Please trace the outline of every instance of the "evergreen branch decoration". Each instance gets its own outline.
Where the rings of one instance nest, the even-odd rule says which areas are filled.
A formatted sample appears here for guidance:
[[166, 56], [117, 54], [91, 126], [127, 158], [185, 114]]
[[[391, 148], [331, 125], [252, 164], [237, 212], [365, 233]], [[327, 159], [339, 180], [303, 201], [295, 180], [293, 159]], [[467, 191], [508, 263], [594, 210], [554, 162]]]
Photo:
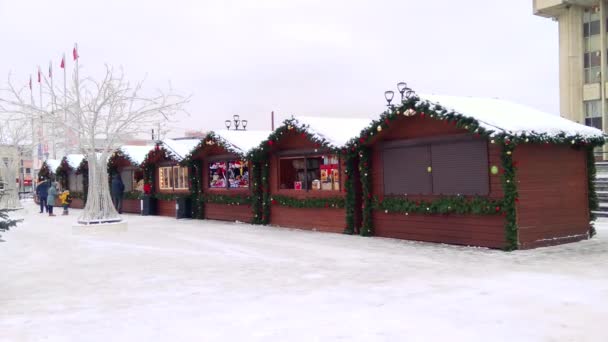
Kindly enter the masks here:
[[375, 197], [372, 204], [374, 210], [384, 211], [386, 213], [412, 214], [435, 215], [439, 214], [442, 215], [456, 214], [465, 215], [469, 214], [476, 215], [504, 215], [504, 205], [502, 199], [491, 199], [484, 197], [446, 196], [431, 201], [421, 200], [412, 200], [405, 197], [387, 197], [381, 202]]
[[313, 208], [317, 209], [326, 208], [333, 208], [340, 209], [345, 207], [345, 199], [342, 197], [316, 198], [310, 198], [300, 199], [287, 196], [279, 195], [273, 195], [271, 201], [271, 205], [277, 205], [284, 206], [292, 208]]
[[344, 233], [347, 234], [354, 234], [356, 230], [355, 213], [356, 210], [355, 205], [356, 200], [355, 185], [356, 177], [355, 172], [355, 168], [358, 162], [356, 153], [343, 150], [343, 154], [345, 157], [345, 190], [346, 226]]
[[56, 179], [60, 184], [63, 190], [64, 189], [68, 189], [68, 174], [71, 169], [72, 171], [72, 167], [68, 164], [67, 157], [63, 157], [60, 163], [60, 164], [55, 171]]
[[250, 205], [254, 202], [252, 196], [246, 195], [234, 195], [212, 194], [202, 194], [202, 200], [204, 203], [208, 203], [228, 205]]
[[515, 149], [515, 144], [511, 142], [507, 139], [503, 145], [501, 156], [503, 172], [502, 179], [503, 190], [504, 194], [503, 207], [506, 214], [505, 223], [505, 231], [506, 241], [505, 250], [510, 251], [518, 249], [519, 245], [519, 240], [517, 222], [516, 206], [519, 201], [516, 180], [516, 166], [513, 160], [513, 152]]
[[362, 226], [360, 231], [360, 235], [365, 236], [372, 236], [374, 232], [373, 233], [372, 210], [373, 208], [372, 201], [370, 167], [371, 160], [370, 159], [370, 148], [367, 146], [359, 146], [359, 174], [362, 190]]
[[596, 232], [593, 221], [597, 218], [594, 212], [599, 209], [599, 203], [595, 187], [596, 173], [595, 159], [593, 149], [591, 146], [586, 149], [587, 169], [588, 193], [588, 203], [590, 224], [589, 231], [589, 236], [593, 238], [596, 234]]

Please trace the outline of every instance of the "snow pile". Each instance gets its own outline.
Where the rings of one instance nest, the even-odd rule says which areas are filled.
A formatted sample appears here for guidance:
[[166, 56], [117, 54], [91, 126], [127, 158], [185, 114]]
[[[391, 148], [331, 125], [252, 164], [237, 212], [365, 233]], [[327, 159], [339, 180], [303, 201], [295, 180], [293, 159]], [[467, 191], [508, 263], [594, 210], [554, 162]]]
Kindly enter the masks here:
[[84, 158], [84, 155], [82, 154], [70, 154], [65, 157], [68, 164], [72, 169], [77, 169], [81, 163]]
[[421, 100], [426, 100], [432, 104], [438, 104], [448, 110], [452, 110], [465, 116], [476, 119], [484, 129], [496, 131], [496, 133], [503, 131], [512, 135], [545, 134], [549, 136], [556, 136], [561, 134], [572, 135], [578, 135], [588, 138], [601, 138], [603, 135], [602, 131], [595, 128], [576, 123], [558, 116], [543, 112], [533, 108], [503, 100], [497, 99], [432, 95], [420, 95]]
[[52, 173], [55, 173], [57, 169], [60, 165], [61, 163], [61, 159], [58, 160], [54, 159], [47, 159], [45, 162], [49, 169]]
[[216, 135], [215, 136], [223, 140], [223, 142], [228, 144], [232, 146], [235, 150], [240, 150], [243, 155], [247, 154], [251, 150], [255, 148], [260, 145], [263, 141], [267, 140], [272, 131], [254, 131], [256, 130], [248, 131], [222, 130], [212, 132]]
[[126, 156], [132, 160], [136, 165], [140, 165], [145, 159], [147, 155], [154, 147], [152, 146], [130, 145], [120, 146], [120, 149], [124, 154]]
[[351, 139], [358, 136], [362, 130], [370, 124], [372, 120], [360, 118], [324, 117], [297, 116], [294, 123], [306, 128], [307, 131], [317, 137], [325, 140], [333, 147], [339, 148], [344, 146]]
[[170, 152], [174, 154], [178, 161], [183, 159], [187, 156], [193, 151], [195, 147], [197, 147], [201, 140], [200, 138], [190, 138], [186, 139], [166, 139], [161, 142], [166, 148]]

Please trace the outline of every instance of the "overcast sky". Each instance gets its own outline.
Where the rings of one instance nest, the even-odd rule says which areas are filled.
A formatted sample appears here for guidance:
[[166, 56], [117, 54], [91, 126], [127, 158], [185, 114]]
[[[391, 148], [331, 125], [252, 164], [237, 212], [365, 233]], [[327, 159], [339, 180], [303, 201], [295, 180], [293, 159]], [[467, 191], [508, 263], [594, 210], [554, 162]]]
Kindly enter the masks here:
[[403, 80], [420, 93], [504, 98], [558, 114], [558, 47], [557, 22], [532, 15], [532, 0], [408, 0], [170, 0], [111, 0], [97, 1], [75, 0], [0, 0], [0, 76], [12, 72], [15, 79], [25, 84], [38, 65], [46, 69], [52, 58], [57, 73], [62, 52], [70, 56], [74, 41], [79, 44], [81, 63], [86, 71], [93, 73], [105, 63], [123, 67], [130, 79], [137, 80], [147, 75], [147, 88], [167, 87], [168, 81], [180, 92], [193, 94], [187, 109], [191, 115], [169, 125], [177, 135], [185, 129], [211, 129], [223, 127], [223, 121], [237, 113], [248, 120], [252, 129], [270, 129], [270, 111], [275, 111], [281, 120], [293, 114], [367, 117], [382, 111], [384, 104], [383, 92]]

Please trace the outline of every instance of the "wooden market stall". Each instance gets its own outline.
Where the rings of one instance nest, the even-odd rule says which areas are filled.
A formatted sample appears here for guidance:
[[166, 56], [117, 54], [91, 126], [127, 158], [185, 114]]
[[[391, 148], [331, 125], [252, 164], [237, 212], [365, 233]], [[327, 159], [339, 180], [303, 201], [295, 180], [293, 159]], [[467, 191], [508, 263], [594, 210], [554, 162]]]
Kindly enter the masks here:
[[253, 222], [254, 214], [251, 204], [254, 199], [252, 195], [251, 179], [252, 163], [246, 159], [247, 153], [253, 148], [257, 146], [270, 135], [271, 131], [241, 131], [219, 130], [208, 134], [192, 152], [188, 159], [195, 188], [194, 192], [198, 194], [198, 200], [193, 203], [194, 216], [199, 218], [230, 221]]
[[108, 173], [111, 177], [115, 174], [119, 175], [125, 187], [125, 190], [122, 201], [122, 212], [129, 213], [141, 214], [141, 199], [143, 192], [143, 184], [144, 174], [141, 165], [148, 154], [155, 147], [142, 145], [124, 145], [119, 148], [110, 158], [108, 162]]
[[70, 206], [72, 208], [80, 209], [84, 207], [84, 188], [83, 175], [77, 171], [79, 167], [84, 160], [84, 155], [80, 154], [70, 154], [62, 158], [59, 166], [56, 171], [56, 179], [61, 184], [61, 188], [69, 190], [72, 197], [72, 202]]
[[[187, 138], [185, 139], [167, 139], [160, 142], [147, 154], [141, 166], [144, 172], [144, 183], [143, 187], [145, 195], [150, 196], [153, 209], [151, 213], [156, 215], [172, 217], [187, 217], [191, 216], [191, 209], [186, 207], [190, 202], [190, 189], [189, 182], [188, 167], [180, 164], [187, 155], [200, 143], [200, 139]], [[179, 211], [178, 202], [184, 203]]]
[[358, 154], [362, 192], [360, 197], [363, 222], [361, 234], [413, 240], [507, 249], [530, 248], [587, 239], [592, 232], [590, 212], [594, 205], [592, 148], [605, 142], [601, 131], [526, 107], [500, 100], [439, 96], [420, 96], [412, 95], [401, 105], [383, 114], [369, 125], [349, 148]]
[[355, 136], [369, 123], [368, 119], [316, 117], [298, 117], [286, 121], [278, 128], [255, 150], [251, 154], [254, 160], [260, 162], [262, 183], [266, 196], [262, 203], [261, 222], [279, 226], [316, 230], [330, 232], [344, 232], [346, 225], [345, 199], [346, 195], [344, 186], [345, 172], [345, 160], [341, 154], [342, 148], [347, 141]]

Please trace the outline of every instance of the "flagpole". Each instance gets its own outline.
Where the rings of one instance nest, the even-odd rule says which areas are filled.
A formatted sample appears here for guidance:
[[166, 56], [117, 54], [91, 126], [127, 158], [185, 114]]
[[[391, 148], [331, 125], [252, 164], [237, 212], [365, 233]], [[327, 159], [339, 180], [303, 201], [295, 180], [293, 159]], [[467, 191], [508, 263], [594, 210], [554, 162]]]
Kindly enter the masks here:
[[[43, 112], [43, 97], [42, 92], [41, 73], [41, 69], [39, 65], [38, 68], [38, 74], [39, 92], [40, 100], [39, 104], [41, 111], [40, 117], [41, 129], [41, 133], [42, 141], [46, 143], [46, 140], [44, 134], [44, 118], [42, 114]], [[45, 157], [45, 161], [47, 159], [46, 155]]]
[[79, 147], [82, 147], [82, 127], [80, 126], [81, 120], [81, 112], [80, 114], [81, 109], [80, 100], [79, 77], [79, 65], [78, 46], [75, 42], [73, 52], [73, 58], [75, 62], [75, 88], [76, 86], [75, 92], [77, 104], [77, 108], [78, 112], [77, 114], [78, 118], [77, 117], [78, 123], [78, 143]]
[[51, 86], [51, 91], [52, 121], [51, 127], [52, 131], [52, 137], [53, 155], [53, 159], [57, 159], [56, 148], [56, 131], [55, 112], [56, 108], [54, 92], [54, 84], [52, 72], [52, 61], [50, 61], [49, 64], [49, 75]]
[[[33, 112], [31, 118], [32, 140], [32, 148], [33, 158], [36, 162], [32, 168], [32, 189], [37, 183], [37, 172], [35, 171], [38, 166], [39, 161], [37, 151], [36, 137], [35, 130], [35, 120]], [[32, 77], [30, 73], [29, 85], [30, 93], [30, 103], [33, 108], [34, 106], [34, 102], [32, 82]]]

